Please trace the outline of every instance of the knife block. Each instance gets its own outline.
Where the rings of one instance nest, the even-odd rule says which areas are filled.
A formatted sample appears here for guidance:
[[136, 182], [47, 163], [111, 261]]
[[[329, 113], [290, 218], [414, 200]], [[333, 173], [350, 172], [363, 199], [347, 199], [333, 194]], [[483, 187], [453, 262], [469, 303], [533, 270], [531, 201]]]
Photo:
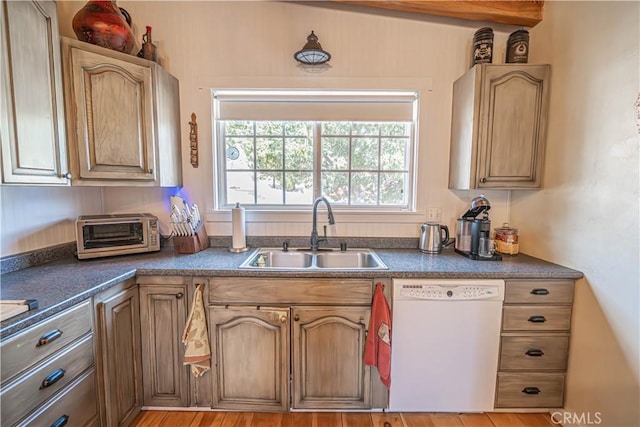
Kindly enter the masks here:
[[174, 252], [182, 254], [191, 254], [196, 253], [209, 247], [209, 240], [203, 223], [201, 223], [197, 230], [195, 235], [191, 236], [173, 236]]

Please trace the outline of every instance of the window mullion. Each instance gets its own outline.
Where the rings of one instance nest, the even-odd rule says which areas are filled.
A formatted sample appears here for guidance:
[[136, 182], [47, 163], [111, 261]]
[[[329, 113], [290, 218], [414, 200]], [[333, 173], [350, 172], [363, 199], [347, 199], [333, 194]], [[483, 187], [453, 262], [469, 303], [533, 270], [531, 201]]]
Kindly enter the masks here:
[[321, 124], [318, 122], [313, 122], [313, 141], [312, 141], [314, 156], [313, 186], [314, 200], [322, 195], [321, 180], [321, 163], [321, 152], [322, 148], [321, 137]]

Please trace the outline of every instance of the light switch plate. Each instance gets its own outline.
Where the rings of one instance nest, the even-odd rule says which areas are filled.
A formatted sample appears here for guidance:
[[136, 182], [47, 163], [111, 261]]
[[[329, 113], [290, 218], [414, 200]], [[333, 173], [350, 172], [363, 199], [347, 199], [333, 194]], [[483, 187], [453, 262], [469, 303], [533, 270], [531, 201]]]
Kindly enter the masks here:
[[441, 209], [436, 207], [430, 207], [432, 208], [428, 208], [427, 216], [427, 220], [431, 222], [437, 222], [441, 221]]

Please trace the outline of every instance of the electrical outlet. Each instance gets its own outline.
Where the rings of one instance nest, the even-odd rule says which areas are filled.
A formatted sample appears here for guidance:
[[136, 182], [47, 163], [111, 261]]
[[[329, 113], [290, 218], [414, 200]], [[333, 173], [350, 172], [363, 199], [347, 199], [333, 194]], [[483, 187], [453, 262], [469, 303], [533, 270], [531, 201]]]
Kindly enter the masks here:
[[427, 220], [431, 222], [440, 222], [441, 220], [441, 209], [436, 207], [431, 207], [433, 208], [428, 208], [427, 216]]

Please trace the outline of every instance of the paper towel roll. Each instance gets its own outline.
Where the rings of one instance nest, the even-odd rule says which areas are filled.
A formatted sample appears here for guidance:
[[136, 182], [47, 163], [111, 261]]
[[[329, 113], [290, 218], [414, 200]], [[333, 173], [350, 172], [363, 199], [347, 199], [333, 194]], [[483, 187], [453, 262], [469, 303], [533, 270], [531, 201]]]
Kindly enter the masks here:
[[244, 249], [246, 246], [245, 214], [245, 209], [237, 202], [236, 207], [232, 208], [232, 249]]

